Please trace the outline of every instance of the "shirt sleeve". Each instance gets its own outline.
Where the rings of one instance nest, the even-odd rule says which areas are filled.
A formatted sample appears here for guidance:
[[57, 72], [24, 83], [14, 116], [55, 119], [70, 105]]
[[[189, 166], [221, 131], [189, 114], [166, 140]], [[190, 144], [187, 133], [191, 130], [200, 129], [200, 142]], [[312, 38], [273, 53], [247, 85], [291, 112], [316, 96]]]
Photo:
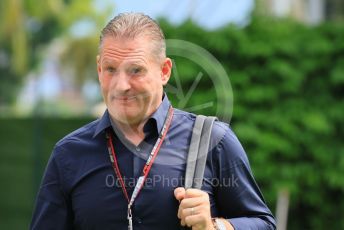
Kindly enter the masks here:
[[260, 230], [275, 229], [275, 222], [274, 218], [266, 204], [257, 184], [256, 183], [252, 174], [247, 156], [238, 139], [229, 127], [227, 126], [225, 134], [215, 149], [218, 166], [218, 177], [220, 181], [219, 186], [216, 187], [215, 192], [216, 201], [220, 217], [226, 218], [233, 226], [237, 230], [255, 229]]
[[61, 177], [59, 173], [59, 169], [56, 158], [56, 149], [55, 149], [49, 161], [45, 171], [41, 185], [39, 189], [34, 210], [30, 227], [31, 230], [43, 230], [47, 229], [62, 230], [66, 230], [73, 229], [72, 224], [72, 214], [71, 209], [69, 204], [68, 206], [68, 200], [63, 191], [62, 186]]

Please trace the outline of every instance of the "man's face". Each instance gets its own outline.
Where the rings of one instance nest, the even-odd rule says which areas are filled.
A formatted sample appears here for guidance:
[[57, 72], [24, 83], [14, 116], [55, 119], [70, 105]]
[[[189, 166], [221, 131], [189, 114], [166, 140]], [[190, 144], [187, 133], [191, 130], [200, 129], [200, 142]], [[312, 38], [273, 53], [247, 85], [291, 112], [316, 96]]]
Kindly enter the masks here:
[[172, 63], [168, 57], [164, 60], [157, 60], [156, 56], [152, 54], [152, 46], [150, 43], [151, 39], [144, 36], [140, 36], [133, 39], [117, 38], [110, 36], [106, 36], [103, 41], [100, 55], [97, 58], [97, 68], [100, 85], [105, 103], [109, 111], [111, 118], [118, 122], [131, 125], [136, 125], [147, 119], [158, 107], [162, 101], [163, 89], [163, 85], [167, 84], [170, 76]]

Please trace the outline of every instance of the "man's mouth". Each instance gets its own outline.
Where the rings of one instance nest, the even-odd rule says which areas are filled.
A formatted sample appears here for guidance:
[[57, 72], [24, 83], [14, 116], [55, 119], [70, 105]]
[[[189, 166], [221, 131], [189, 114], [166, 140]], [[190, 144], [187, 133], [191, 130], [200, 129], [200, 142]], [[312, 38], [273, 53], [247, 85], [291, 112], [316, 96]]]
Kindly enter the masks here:
[[112, 98], [110, 99], [124, 102], [131, 101], [137, 98], [136, 96], [112, 96]]

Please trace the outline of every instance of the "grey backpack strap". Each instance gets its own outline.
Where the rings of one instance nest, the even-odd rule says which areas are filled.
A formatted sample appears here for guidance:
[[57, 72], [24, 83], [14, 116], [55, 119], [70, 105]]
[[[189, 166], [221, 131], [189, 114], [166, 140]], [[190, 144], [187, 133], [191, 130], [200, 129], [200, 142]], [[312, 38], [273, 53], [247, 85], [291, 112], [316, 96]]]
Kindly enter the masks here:
[[186, 167], [185, 178], [185, 183], [184, 187], [187, 189], [192, 188], [200, 189], [202, 185], [207, 156], [210, 140], [213, 123], [216, 119], [216, 117], [207, 117], [199, 114], [196, 118], [191, 139], [188, 155]]
[[198, 153], [197, 161], [194, 175], [193, 188], [200, 189], [201, 189], [202, 184], [204, 175], [205, 167], [208, 153], [211, 135], [212, 127], [214, 122], [216, 118], [214, 117], [206, 117], [203, 127], [201, 137]]
[[206, 117], [199, 114], [196, 118], [193, 129], [192, 134], [187, 160], [186, 164], [185, 179], [185, 183], [184, 187], [187, 189], [192, 188], [193, 184], [193, 180], [195, 171], [196, 163], [201, 135], [203, 127], [204, 121]]

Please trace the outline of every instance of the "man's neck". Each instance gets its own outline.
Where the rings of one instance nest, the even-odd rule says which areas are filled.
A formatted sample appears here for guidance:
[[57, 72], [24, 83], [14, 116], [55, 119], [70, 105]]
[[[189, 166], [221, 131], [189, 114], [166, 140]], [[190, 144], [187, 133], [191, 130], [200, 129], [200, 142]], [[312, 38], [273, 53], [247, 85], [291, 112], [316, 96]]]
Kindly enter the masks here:
[[131, 142], [136, 146], [140, 144], [143, 140], [145, 136], [145, 134], [143, 130], [143, 128], [146, 122], [146, 120], [144, 120], [137, 124], [127, 124], [116, 121], [113, 121], [118, 129], [122, 132], [126, 139], [127, 139]]

